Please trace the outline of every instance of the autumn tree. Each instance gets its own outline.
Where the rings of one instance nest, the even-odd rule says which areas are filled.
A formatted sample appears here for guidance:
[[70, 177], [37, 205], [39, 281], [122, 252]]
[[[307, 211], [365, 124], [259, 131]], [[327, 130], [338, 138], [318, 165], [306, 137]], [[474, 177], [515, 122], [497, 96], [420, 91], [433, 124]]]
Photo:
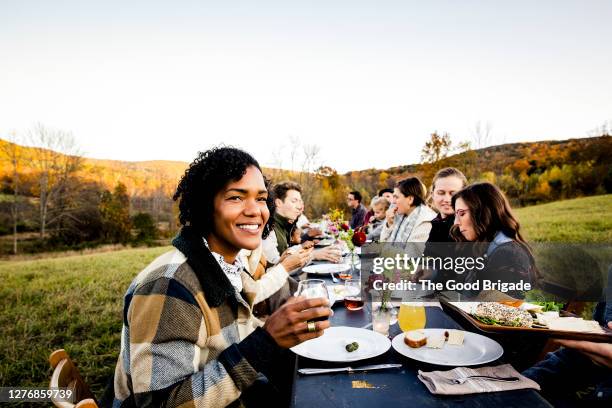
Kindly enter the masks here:
[[444, 158], [448, 155], [451, 150], [452, 143], [449, 134], [447, 133], [440, 135], [436, 131], [430, 135], [430, 139], [426, 142], [422, 150], [421, 154], [421, 158], [422, 162], [427, 163], [434, 163]]
[[4, 141], [0, 140], [0, 160], [5, 161], [9, 164], [11, 174], [10, 181], [10, 190], [12, 190], [13, 198], [11, 208], [11, 212], [13, 236], [13, 253], [17, 255], [18, 249], [18, 236], [17, 231], [20, 218], [20, 173], [24, 158], [22, 147], [19, 144], [19, 137], [15, 134], [11, 134], [9, 137], [10, 140]]
[[108, 191], [103, 192], [100, 203], [100, 211], [102, 218], [105, 239], [111, 242], [116, 242], [125, 243], [129, 241], [131, 236], [131, 229], [132, 225], [129, 212], [130, 202], [126, 186], [119, 182], [112, 193]]
[[[66, 191], [66, 186], [70, 177], [76, 173], [81, 167], [83, 162], [79, 149], [73, 136], [67, 132], [46, 127], [38, 123], [29, 133], [29, 141], [34, 147], [30, 159], [30, 165], [37, 172], [38, 178], [37, 192], [39, 199], [39, 216], [40, 238], [45, 239], [46, 230], [50, 219], [49, 215], [54, 203], [62, 199], [61, 194]], [[62, 217], [61, 213], [53, 214], [55, 218]]]
[[132, 222], [134, 227], [137, 231], [136, 239], [139, 241], [146, 241], [156, 239], [158, 233], [157, 229], [156, 224], [150, 213], [140, 212], [133, 217]]
[[104, 234], [104, 226], [100, 210], [100, 201], [103, 190], [99, 183], [92, 181], [88, 181], [75, 177], [71, 177], [65, 187], [67, 191], [61, 195], [62, 199], [55, 205], [61, 208], [61, 217], [53, 222], [48, 230], [51, 242], [55, 244], [66, 245], [78, 245], [87, 242], [91, 242], [102, 241]]

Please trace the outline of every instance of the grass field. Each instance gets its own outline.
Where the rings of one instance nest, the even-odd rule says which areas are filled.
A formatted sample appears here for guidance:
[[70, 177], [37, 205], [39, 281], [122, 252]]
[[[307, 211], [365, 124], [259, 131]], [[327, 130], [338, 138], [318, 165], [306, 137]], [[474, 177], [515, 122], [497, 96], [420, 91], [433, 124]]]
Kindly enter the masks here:
[[122, 297], [133, 277], [154, 258], [169, 249], [167, 246], [158, 248], [135, 249], [51, 259], [0, 263], [0, 326], [2, 333], [0, 340], [0, 386], [44, 386], [51, 374], [47, 359], [52, 350], [64, 347], [75, 361], [95, 393], [100, 394], [108, 377], [113, 374], [119, 348], [120, 337]]
[[602, 243], [612, 243], [612, 194], [561, 201], [517, 209], [515, 212], [520, 222], [526, 238], [529, 242], [536, 241]]
[[[65, 348], [77, 363], [81, 372], [96, 394], [100, 395], [107, 381], [113, 374], [119, 348], [121, 321], [122, 296], [135, 275], [155, 257], [166, 251], [168, 247], [133, 249], [47, 259], [0, 262], [0, 326], [2, 333], [0, 340], [0, 386], [46, 386], [51, 373], [47, 360], [49, 353], [58, 348]], [[612, 195], [564, 201], [516, 210], [529, 241], [612, 242]]]

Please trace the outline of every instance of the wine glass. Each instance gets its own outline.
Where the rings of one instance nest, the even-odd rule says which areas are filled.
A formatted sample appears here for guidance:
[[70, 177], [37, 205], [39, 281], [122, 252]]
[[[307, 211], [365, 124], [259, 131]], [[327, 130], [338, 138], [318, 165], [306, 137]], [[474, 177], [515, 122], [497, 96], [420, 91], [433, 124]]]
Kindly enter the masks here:
[[361, 291], [361, 284], [360, 280], [356, 279], [347, 279], [345, 282], [345, 294], [344, 299], [345, 307], [349, 310], [359, 310], [363, 308], [364, 302]]
[[[320, 279], [306, 279], [308, 280], [303, 280], [298, 283], [298, 287], [295, 293], [295, 296], [300, 296], [304, 297], [308, 299], [313, 298], [324, 298], [328, 300], [331, 307], [331, 302], [325, 281]], [[328, 316], [313, 319], [313, 321], [327, 320]]]

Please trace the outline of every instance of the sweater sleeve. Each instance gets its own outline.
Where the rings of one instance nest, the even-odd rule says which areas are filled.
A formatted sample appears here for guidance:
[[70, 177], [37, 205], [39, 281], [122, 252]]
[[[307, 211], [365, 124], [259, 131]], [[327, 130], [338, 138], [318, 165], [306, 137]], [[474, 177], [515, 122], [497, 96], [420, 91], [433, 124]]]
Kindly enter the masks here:
[[271, 231], [267, 238], [262, 242], [263, 248], [263, 253], [267, 260], [269, 264], [277, 265], [280, 261], [280, 254], [277, 249], [278, 243], [276, 235], [274, 231]]
[[128, 348], [129, 370], [136, 406], [142, 407], [163, 405], [171, 406], [220, 407], [228, 405], [239, 397], [243, 391], [254, 383], [260, 372], [265, 373], [267, 362], [281, 350], [267, 332], [259, 328], [240, 342], [231, 345], [216, 358], [209, 360], [201, 367], [201, 358], [207, 357], [206, 345], [208, 336], [204, 317], [193, 294], [174, 279], [161, 278], [138, 289], [131, 300], [128, 311]]
[[393, 226], [389, 227], [386, 221], [383, 221], [383, 225], [380, 234], [380, 242], [387, 242], [391, 236], [393, 230]]
[[256, 304], [266, 299], [275, 293], [284, 286], [289, 276], [283, 265], [279, 263], [275, 266], [267, 269], [265, 274], [260, 279], [256, 281], [257, 287], [256, 297], [253, 303]]

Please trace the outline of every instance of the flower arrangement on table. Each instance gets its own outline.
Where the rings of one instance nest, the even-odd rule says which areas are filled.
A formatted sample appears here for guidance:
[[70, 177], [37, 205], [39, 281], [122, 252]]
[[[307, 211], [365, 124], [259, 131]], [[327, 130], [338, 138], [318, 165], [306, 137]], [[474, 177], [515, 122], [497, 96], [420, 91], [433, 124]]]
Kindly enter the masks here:
[[345, 220], [343, 211], [337, 208], [333, 208], [324, 217], [329, 223], [326, 231], [338, 241], [344, 242], [351, 255], [350, 261], [351, 271], [353, 271], [355, 262], [354, 263], [355, 248], [363, 245], [366, 240], [366, 234], [361, 229], [353, 230]]
[[361, 228], [353, 230], [345, 220], [344, 222], [344, 214], [339, 208], [333, 208], [324, 218], [329, 221], [329, 223], [327, 232], [337, 240], [345, 242], [349, 251], [353, 253], [355, 248], [363, 245], [366, 240], [366, 235]]

